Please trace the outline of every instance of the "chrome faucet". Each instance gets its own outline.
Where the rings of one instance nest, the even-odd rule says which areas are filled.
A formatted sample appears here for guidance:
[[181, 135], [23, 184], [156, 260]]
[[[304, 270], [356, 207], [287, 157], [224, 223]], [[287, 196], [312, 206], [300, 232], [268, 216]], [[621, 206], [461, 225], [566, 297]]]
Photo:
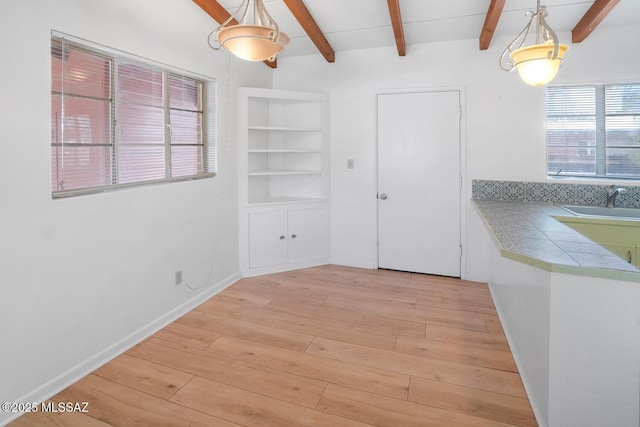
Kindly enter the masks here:
[[627, 189], [625, 188], [614, 185], [610, 185], [607, 189], [607, 192], [606, 207], [610, 208], [614, 208], [615, 206], [615, 202], [617, 195], [624, 195], [627, 191]]

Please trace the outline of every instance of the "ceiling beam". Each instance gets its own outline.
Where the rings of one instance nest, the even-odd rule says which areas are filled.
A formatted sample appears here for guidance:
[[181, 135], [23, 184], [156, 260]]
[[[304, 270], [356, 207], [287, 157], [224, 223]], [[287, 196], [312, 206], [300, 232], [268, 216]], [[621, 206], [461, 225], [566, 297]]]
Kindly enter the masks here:
[[480, 50], [485, 50], [489, 48], [490, 44], [504, 7], [506, 0], [491, 0], [489, 7], [479, 39]]
[[[224, 23], [231, 16], [223, 6], [219, 4], [217, 0], [192, 0], [200, 7], [210, 16], [217, 22], [220, 24]], [[272, 68], [277, 68], [277, 58], [272, 61], [267, 60], [263, 61], [266, 65]], [[231, 25], [237, 25], [238, 21], [233, 17], [229, 23]]]
[[400, 9], [399, 0], [387, 0], [393, 30], [398, 52], [399, 56], [406, 56], [406, 46]]
[[335, 62], [335, 53], [314, 19], [302, 0], [283, 0], [294, 16], [323, 56], [327, 61], [331, 63]]
[[579, 43], [585, 40], [619, 2], [621, 0], [596, 0], [572, 31], [572, 43]]

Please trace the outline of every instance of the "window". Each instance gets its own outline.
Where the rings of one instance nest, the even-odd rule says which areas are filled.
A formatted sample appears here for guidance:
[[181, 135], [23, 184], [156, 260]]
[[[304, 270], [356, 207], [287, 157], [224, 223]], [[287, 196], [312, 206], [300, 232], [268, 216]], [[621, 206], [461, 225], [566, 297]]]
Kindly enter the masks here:
[[94, 192], [134, 185], [210, 177], [215, 172], [215, 108], [215, 81], [194, 77], [147, 62], [100, 48], [96, 48], [58, 37], [53, 37], [51, 47], [51, 147], [52, 193], [54, 198]]
[[549, 176], [564, 176], [610, 178], [640, 178], [640, 84], [612, 84], [610, 85], [594, 85], [547, 87], [547, 171]]

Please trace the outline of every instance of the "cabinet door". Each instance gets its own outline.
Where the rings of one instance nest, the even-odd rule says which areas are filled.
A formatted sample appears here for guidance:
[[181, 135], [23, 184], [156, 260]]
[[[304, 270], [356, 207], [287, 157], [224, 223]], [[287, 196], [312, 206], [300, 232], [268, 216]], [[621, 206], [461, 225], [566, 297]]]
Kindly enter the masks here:
[[610, 224], [605, 224], [589, 222], [582, 222], [561, 221], [566, 225], [586, 236], [625, 260], [636, 266], [640, 265], [637, 259], [637, 243], [640, 242], [640, 227]]
[[288, 212], [289, 261], [293, 263], [309, 261], [326, 257], [328, 250], [328, 236], [329, 232], [326, 211], [323, 209], [316, 208], [308, 209], [292, 210]]
[[252, 268], [283, 264], [287, 264], [287, 216], [285, 211], [276, 211], [274, 212], [258, 212], [249, 214], [249, 267]]
[[637, 266], [636, 253], [636, 245], [623, 244], [611, 243], [599, 243], [604, 247], [615, 254], [632, 264]]

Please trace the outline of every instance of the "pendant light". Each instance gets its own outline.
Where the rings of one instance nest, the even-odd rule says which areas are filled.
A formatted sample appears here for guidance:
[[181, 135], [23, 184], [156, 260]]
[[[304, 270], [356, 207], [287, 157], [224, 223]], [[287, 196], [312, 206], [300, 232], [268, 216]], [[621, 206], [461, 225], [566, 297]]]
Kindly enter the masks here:
[[[500, 66], [503, 70], [510, 71], [516, 68], [523, 81], [531, 86], [543, 86], [555, 78], [563, 60], [565, 53], [569, 47], [559, 43], [557, 36], [545, 20], [548, 14], [545, 6], [540, 6], [540, 0], [537, 0], [537, 11], [529, 11], [525, 14], [531, 18], [525, 27], [507, 47], [502, 54], [500, 60]], [[534, 21], [536, 21], [536, 29], [535, 44], [524, 46]]]
[[[233, 54], [242, 59], [250, 61], [274, 61], [277, 54], [281, 53], [289, 42], [289, 37], [284, 33], [280, 31], [278, 25], [265, 8], [262, 0], [244, 0], [234, 14], [230, 15], [228, 19], [216, 29], [210, 33], [208, 38], [209, 46], [213, 49], [218, 50], [222, 47]], [[243, 11], [241, 17], [235, 20], [239, 23], [229, 25], [239, 11]], [[214, 35], [216, 39], [212, 42]]]

